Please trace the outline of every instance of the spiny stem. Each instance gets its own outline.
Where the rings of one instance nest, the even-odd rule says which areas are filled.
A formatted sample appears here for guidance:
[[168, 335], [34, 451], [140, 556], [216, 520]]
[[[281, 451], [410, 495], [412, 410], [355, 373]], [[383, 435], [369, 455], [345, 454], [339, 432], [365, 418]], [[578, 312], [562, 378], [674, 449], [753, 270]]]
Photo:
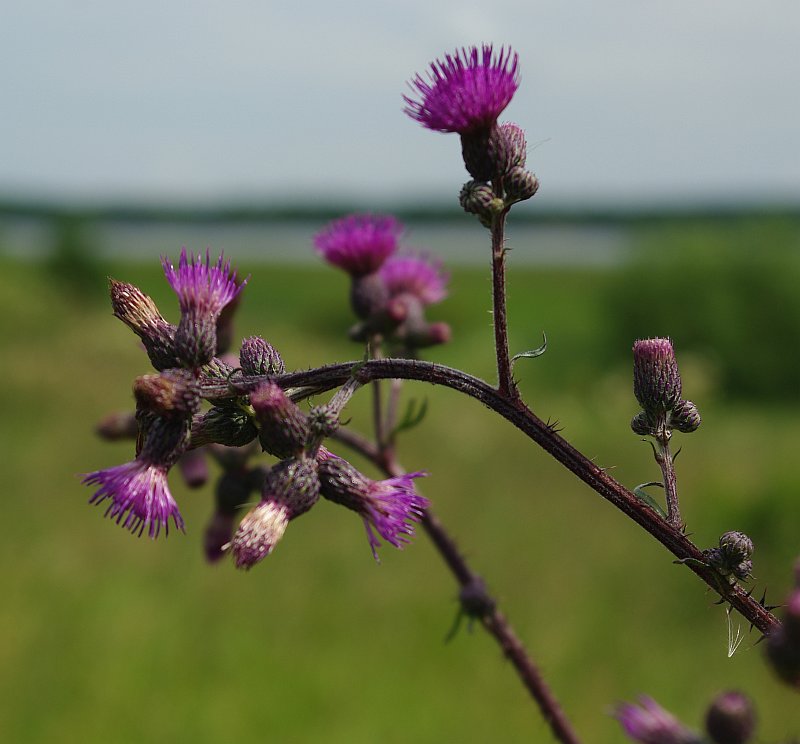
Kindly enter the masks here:
[[[456, 543], [437, 516], [428, 508], [423, 515], [421, 523], [436, 549], [462, 588], [467, 589], [479, 587], [484, 596], [483, 606], [488, 609], [479, 618], [483, 626], [496, 640], [530, 694], [538, 705], [541, 713], [556, 739], [563, 744], [581, 744], [558, 702], [505, 616], [497, 608], [497, 602], [488, 593], [480, 576], [472, 570]], [[391, 449], [381, 451], [374, 443], [348, 429], [341, 429], [334, 434], [336, 438], [371, 461], [389, 477], [397, 477], [406, 473], [397, 461]]]
[[684, 535], [638, 499], [635, 495], [552, 430], [521, 401], [502, 394], [486, 382], [459, 370], [428, 362], [403, 359], [383, 359], [359, 364], [351, 362], [277, 376], [232, 377], [229, 381], [207, 379], [202, 381], [203, 395], [244, 394], [265, 380], [274, 380], [284, 387], [306, 387], [309, 394], [324, 392], [345, 383], [356, 366], [359, 380], [365, 383], [375, 379], [412, 379], [446, 386], [477, 400], [504, 417], [600, 495], [619, 509], [647, 531], [680, 560], [693, 559], [697, 563], [687, 562], [689, 568], [763, 633], [767, 634], [778, 627], [777, 619], [738, 585], [720, 585], [717, 572], [704, 565], [703, 553]]

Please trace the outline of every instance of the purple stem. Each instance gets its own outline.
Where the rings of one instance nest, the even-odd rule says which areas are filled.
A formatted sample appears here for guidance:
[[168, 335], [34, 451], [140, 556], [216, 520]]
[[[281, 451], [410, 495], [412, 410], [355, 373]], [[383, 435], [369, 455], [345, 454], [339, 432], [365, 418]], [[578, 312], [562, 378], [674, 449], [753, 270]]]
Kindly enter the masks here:
[[491, 229], [492, 253], [493, 318], [498, 375], [498, 389], [501, 394], [513, 399], [519, 399], [519, 393], [513, 380], [508, 346], [505, 277], [505, 241], [504, 234], [507, 209], [493, 218]]

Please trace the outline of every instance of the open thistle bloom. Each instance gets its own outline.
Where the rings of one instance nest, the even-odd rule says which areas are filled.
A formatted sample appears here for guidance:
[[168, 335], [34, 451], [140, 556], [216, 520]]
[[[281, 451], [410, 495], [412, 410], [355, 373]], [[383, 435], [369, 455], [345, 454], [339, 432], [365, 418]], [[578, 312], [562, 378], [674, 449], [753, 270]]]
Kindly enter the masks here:
[[283, 460], [272, 467], [265, 476], [261, 501], [243, 519], [230, 544], [230, 548], [237, 568], [249, 569], [272, 552], [276, 544], [282, 537], [289, 522], [309, 510], [319, 500], [320, 486], [316, 462], [304, 458]]
[[393, 256], [384, 263], [380, 270], [380, 274], [391, 298], [404, 294], [410, 294], [416, 297], [422, 304], [426, 305], [439, 302], [447, 296], [446, 284], [449, 278], [440, 261], [430, 259], [422, 255], [405, 254]]
[[100, 486], [88, 503], [99, 504], [108, 499], [112, 500], [105, 514], [126, 529], [141, 535], [146, 529], [150, 538], [159, 536], [162, 524], [167, 535], [170, 517], [178, 529], [184, 530], [184, 522], [168, 487], [167, 473], [184, 451], [189, 441], [189, 422], [176, 419], [160, 419], [148, 415], [142, 417], [144, 432], [143, 445], [135, 460], [118, 466], [86, 474], [82, 483]]
[[418, 99], [403, 95], [406, 104], [405, 113], [428, 129], [441, 132], [449, 132], [463, 134], [482, 129], [490, 129], [511, 100], [519, 85], [518, 70], [518, 55], [509, 49], [501, 49], [498, 55], [494, 55], [492, 45], [483, 45], [480, 50], [476, 47], [464, 48], [431, 63], [427, 81], [419, 74], [408, 83]]
[[464, 163], [472, 177], [481, 181], [489, 181], [507, 168], [508, 158], [498, 152], [507, 149], [503, 138], [498, 139], [497, 118], [510, 102], [519, 85], [518, 70], [518, 55], [503, 47], [496, 56], [491, 45], [483, 45], [480, 50], [476, 47], [464, 48], [433, 62], [428, 73], [428, 81], [418, 74], [409, 84], [417, 99], [404, 95], [406, 113], [425, 127], [435, 131], [460, 133]]
[[626, 703], [619, 705], [614, 714], [629, 738], [641, 744], [701, 744], [701, 739], [673, 716], [662, 708], [652, 698], [641, 696], [638, 704]]
[[375, 481], [365, 476], [347, 461], [335, 456], [328, 456], [319, 463], [319, 473], [322, 496], [359, 513], [363, 518], [373, 556], [378, 560], [377, 549], [381, 546], [377, 534], [394, 547], [402, 548], [414, 534], [414, 523], [419, 521], [429, 501], [415, 491], [413, 480], [426, 474], [421, 472], [407, 474], [381, 481]]
[[246, 283], [247, 279], [236, 285], [236, 272], [230, 272], [230, 261], [224, 262], [222, 254], [214, 265], [207, 250], [204, 262], [200, 255], [195, 256], [182, 248], [177, 270], [166, 256], [161, 259], [166, 278], [178, 296], [181, 312], [181, 318], [175, 337], [176, 353], [185, 366], [196, 368], [210, 361], [217, 352], [217, 320], [223, 308], [236, 297]]
[[399, 237], [402, 230], [400, 223], [393, 217], [367, 214], [353, 214], [333, 221], [314, 236], [314, 244], [319, 254], [327, 261], [333, 265], [344, 270], [353, 277], [365, 276], [378, 270], [387, 258], [397, 250]]

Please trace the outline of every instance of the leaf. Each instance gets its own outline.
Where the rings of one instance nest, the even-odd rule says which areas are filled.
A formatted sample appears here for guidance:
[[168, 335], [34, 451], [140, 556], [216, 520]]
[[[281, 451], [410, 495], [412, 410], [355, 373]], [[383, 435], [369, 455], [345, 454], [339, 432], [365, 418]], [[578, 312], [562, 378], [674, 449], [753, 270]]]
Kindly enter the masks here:
[[547, 340], [546, 335], [543, 331], [543, 344], [539, 347], [531, 350], [518, 353], [512, 357], [511, 362], [512, 370], [514, 364], [518, 359], [525, 358], [534, 358], [542, 355], [547, 350]]
[[391, 433], [392, 437], [403, 431], [409, 430], [420, 424], [426, 416], [428, 405], [427, 398], [424, 398], [420, 404], [417, 399], [412, 398], [407, 405], [402, 419], [396, 424]]
[[662, 518], [666, 519], [666, 514], [658, 502], [644, 490], [645, 488], [655, 486], [663, 488], [663, 484], [659, 482], [648, 482], [639, 485], [634, 488], [632, 492], [639, 500], [658, 513]]

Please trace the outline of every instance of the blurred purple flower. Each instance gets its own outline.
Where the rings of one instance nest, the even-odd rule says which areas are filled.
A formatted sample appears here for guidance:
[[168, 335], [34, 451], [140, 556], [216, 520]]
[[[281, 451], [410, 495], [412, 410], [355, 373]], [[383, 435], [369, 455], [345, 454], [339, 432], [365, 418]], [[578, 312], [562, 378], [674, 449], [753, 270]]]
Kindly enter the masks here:
[[641, 744], [700, 744], [700, 738], [669, 713], [659, 706], [655, 700], [646, 696], [640, 696], [639, 704], [627, 703], [620, 704], [614, 714], [629, 738]]
[[342, 269], [352, 276], [357, 277], [373, 273], [381, 267], [385, 260], [397, 250], [398, 239], [403, 227], [394, 217], [365, 214], [353, 214], [331, 222], [314, 236], [314, 243], [317, 251], [326, 261]]
[[424, 256], [407, 254], [394, 256], [388, 259], [380, 269], [380, 275], [389, 292], [390, 297], [395, 297], [402, 294], [411, 294], [418, 298], [425, 305], [439, 302], [447, 296], [446, 284], [449, 278], [440, 261], [428, 258]]
[[488, 129], [492, 127], [500, 114], [510, 102], [519, 85], [518, 70], [518, 55], [509, 48], [501, 48], [498, 55], [494, 55], [492, 45], [485, 44], [479, 49], [475, 47], [464, 48], [431, 63], [427, 81], [419, 74], [408, 83], [417, 99], [403, 95], [406, 104], [405, 113], [425, 127], [434, 131], [466, 133], [479, 129]]

